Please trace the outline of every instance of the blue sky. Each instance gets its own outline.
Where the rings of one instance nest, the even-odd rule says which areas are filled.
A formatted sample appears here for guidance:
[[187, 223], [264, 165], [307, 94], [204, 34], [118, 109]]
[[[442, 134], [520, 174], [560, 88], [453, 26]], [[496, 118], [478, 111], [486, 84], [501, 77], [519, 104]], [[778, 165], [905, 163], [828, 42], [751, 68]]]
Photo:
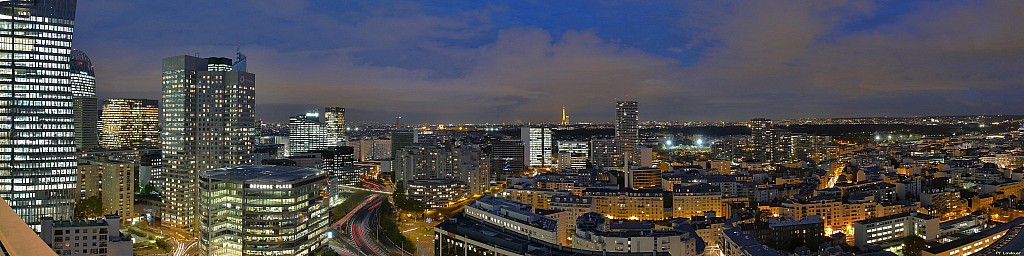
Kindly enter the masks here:
[[642, 120], [742, 120], [757, 117], [777, 118], [970, 114], [1020, 114], [1023, 109], [1024, 32], [1015, 26], [1024, 23], [1024, 2], [1014, 1], [406, 1], [154, 1], [92, 0], [79, 2], [74, 46], [88, 53], [96, 66], [100, 98], [159, 98], [160, 58], [177, 55], [232, 56], [237, 45], [249, 56], [249, 70], [257, 75], [257, 116], [276, 122], [321, 106], [346, 106], [352, 121], [387, 121], [398, 115], [416, 122], [557, 122], [563, 104], [576, 121], [605, 122], [612, 120], [615, 99], [639, 99]]

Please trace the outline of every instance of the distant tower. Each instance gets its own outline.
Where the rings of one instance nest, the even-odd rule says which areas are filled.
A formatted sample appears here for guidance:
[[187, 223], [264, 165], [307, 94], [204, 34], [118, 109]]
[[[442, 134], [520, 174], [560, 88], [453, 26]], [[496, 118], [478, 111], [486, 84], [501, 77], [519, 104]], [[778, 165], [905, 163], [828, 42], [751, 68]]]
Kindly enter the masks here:
[[638, 105], [637, 101], [618, 101], [616, 104], [615, 138], [621, 143], [621, 149], [627, 164], [634, 165], [638, 164], [639, 158], [636, 150], [639, 140], [639, 132]]
[[563, 126], [567, 126], [569, 123], [569, 118], [567, 114], [566, 113], [566, 109], [563, 105], [562, 110], [562, 118], [561, 125]]
[[74, 113], [75, 143], [78, 151], [86, 151], [93, 150], [99, 147], [98, 124], [99, 120], [98, 113], [98, 103], [96, 95], [96, 82], [93, 64], [87, 55], [83, 52], [74, 48], [71, 52], [70, 66]]
[[326, 125], [321, 121], [318, 112], [312, 111], [301, 115], [291, 117], [289, 121], [289, 132], [288, 151], [290, 156], [294, 156], [300, 154], [323, 149], [332, 145], [329, 140], [330, 136]]
[[231, 68], [235, 71], [243, 72], [247, 72], [247, 57], [243, 54], [240, 51], [240, 46], [236, 48], [236, 58], [233, 63]]
[[324, 116], [324, 121], [328, 135], [329, 143], [334, 146], [342, 145], [345, 140], [346, 142], [345, 125], [345, 108], [339, 107], [329, 107], [325, 109]]

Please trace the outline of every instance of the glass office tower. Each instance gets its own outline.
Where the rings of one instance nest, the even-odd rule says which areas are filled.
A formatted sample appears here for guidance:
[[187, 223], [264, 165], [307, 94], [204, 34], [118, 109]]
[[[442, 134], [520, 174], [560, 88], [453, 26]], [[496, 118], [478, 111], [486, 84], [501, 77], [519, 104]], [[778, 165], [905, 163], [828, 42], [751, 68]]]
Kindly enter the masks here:
[[41, 217], [50, 216], [56, 219], [70, 219], [73, 214], [74, 199], [76, 195], [76, 170], [73, 94], [70, 68], [71, 44], [76, 5], [76, 0], [0, 0], [0, 195], [7, 201], [17, 214], [30, 224], [39, 223]]
[[231, 59], [214, 57], [204, 58], [183, 55], [163, 59], [162, 87], [163, 91], [160, 105], [161, 147], [164, 164], [163, 174], [165, 179], [161, 212], [164, 224], [192, 230], [198, 225], [193, 221], [196, 215], [197, 178], [200, 171], [248, 164], [254, 161], [254, 140], [256, 136], [255, 103], [255, 74], [233, 70]]
[[71, 53], [70, 69], [73, 96], [75, 136], [76, 149], [81, 152], [93, 150], [99, 148], [98, 129], [98, 103], [96, 95], [96, 83], [95, 74], [92, 62], [85, 53], [74, 48]]
[[259, 166], [242, 166], [204, 171], [200, 175], [199, 182], [200, 236], [200, 247], [204, 255], [311, 255], [327, 246], [325, 234], [328, 228], [328, 208], [324, 196], [329, 176], [324, 172], [311, 168], [263, 165]]
[[139, 99], [106, 99], [103, 104], [101, 118], [101, 146], [108, 149], [154, 148], [159, 146], [159, 109], [157, 100]]

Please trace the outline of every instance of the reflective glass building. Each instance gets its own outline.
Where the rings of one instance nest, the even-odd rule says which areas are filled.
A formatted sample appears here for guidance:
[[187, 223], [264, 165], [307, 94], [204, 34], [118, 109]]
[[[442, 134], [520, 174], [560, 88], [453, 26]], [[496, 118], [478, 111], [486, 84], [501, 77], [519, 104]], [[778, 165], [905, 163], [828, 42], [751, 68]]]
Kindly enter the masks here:
[[326, 249], [327, 242], [325, 233], [328, 228], [329, 214], [324, 195], [328, 180], [326, 173], [312, 168], [281, 166], [240, 166], [204, 171], [200, 175], [200, 247], [204, 255], [311, 255], [318, 250]]
[[95, 74], [92, 62], [85, 53], [74, 48], [71, 53], [70, 66], [70, 76], [72, 87], [73, 96], [75, 136], [76, 148], [80, 151], [87, 151], [99, 148], [98, 128], [99, 116], [98, 109], [98, 103], [96, 95], [96, 83]]
[[0, 196], [8, 202], [16, 214], [29, 223], [38, 224], [42, 216], [50, 216], [56, 219], [70, 219], [73, 214], [74, 199], [77, 195], [76, 180], [75, 137], [73, 95], [70, 63], [72, 35], [76, 6], [75, 0], [0, 0]]
[[325, 127], [330, 145], [333, 146], [343, 145], [346, 140], [345, 115], [345, 108], [339, 107], [326, 107], [324, 114]]
[[159, 146], [159, 112], [157, 100], [137, 99], [106, 99], [103, 105], [101, 117], [101, 146], [108, 149], [147, 148]]

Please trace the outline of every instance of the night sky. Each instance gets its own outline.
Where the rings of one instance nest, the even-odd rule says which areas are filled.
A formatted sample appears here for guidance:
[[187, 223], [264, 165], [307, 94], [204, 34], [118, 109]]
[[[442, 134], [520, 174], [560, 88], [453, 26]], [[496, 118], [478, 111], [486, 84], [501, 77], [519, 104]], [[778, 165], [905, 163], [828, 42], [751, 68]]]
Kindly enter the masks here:
[[641, 120], [743, 120], [755, 117], [777, 118], [986, 114], [1022, 114], [1024, 105], [1024, 1], [627, 1], [523, 1], [307, 1], [303, 0], [195, 1], [79, 0], [74, 45], [92, 58], [97, 74], [97, 89], [101, 98], [160, 98], [160, 58], [182, 54], [233, 57], [236, 45], [248, 56], [249, 71], [257, 75], [257, 117], [276, 122], [323, 105], [347, 107], [350, 121], [388, 121], [398, 114], [412, 122], [558, 122], [562, 104], [575, 121], [609, 122], [614, 119], [614, 100], [639, 100]]

